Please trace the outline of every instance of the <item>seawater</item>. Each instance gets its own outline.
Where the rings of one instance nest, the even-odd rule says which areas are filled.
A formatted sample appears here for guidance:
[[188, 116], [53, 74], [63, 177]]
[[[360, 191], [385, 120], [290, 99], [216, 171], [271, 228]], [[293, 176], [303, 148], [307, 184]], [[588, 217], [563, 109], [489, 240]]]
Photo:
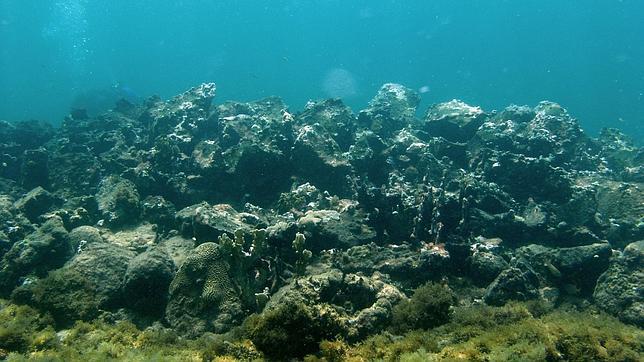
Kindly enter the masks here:
[[644, 134], [644, 2], [637, 0], [607, 1], [543, 0], [538, 1], [426, 0], [400, 0], [306, 1], [284, 0], [193, 1], [0, 0], [0, 119], [18, 120], [35, 118], [59, 123], [75, 103], [94, 99], [96, 108], [103, 108], [117, 90], [126, 89], [141, 98], [154, 94], [167, 98], [203, 81], [216, 81], [218, 88], [217, 103], [229, 99], [248, 101], [271, 95], [281, 96], [296, 112], [310, 99], [340, 97], [356, 110], [364, 107], [382, 83], [397, 82], [418, 90], [422, 96], [421, 112], [430, 104], [457, 98], [491, 111], [511, 103], [533, 105], [543, 99], [562, 103], [592, 134], [603, 127], [618, 127], [641, 143]]

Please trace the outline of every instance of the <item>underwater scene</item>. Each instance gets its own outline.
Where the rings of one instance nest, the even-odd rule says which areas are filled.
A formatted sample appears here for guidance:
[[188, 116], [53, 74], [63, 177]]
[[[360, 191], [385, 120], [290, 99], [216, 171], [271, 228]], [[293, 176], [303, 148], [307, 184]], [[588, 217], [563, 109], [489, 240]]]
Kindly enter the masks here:
[[437, 1], [364, 0], [186, 1], [0, 0], [0, 361], [643, 361], [644, 353], [644, 3], [639, 1]]

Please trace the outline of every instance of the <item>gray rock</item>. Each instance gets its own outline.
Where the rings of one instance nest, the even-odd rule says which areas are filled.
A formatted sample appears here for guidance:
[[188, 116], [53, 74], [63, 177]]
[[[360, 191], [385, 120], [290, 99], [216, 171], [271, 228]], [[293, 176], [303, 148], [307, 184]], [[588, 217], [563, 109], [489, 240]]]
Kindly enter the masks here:
[[366, 275], [370, 275], [376, 272], [388, 275], [396, 283], [410, 289], [415, 288], [429, 280], [435, 280], [446, 273], [449, 269], [450, 259], [449, 253], [440, 245], [426, 244], [418, 250], [407, 244], [379, 246], [374, 243], [365, 245], [355, 246], [341, 253], [333, 253], [333, 265], [346, 273], [362, 273]]
[[[276, 200], [280, 192], [288, 190], [293, 172], [290, 157], [293, 144], [293, 116], [287, 112], [287, 106], [277, 97], [271, 97], [251, 103], [227, 102], [218, 106], [211, 116], [212, 120], [217, 128], [215, 132], [194, 132], [193, 138], [198, 137], [202, 139], [194, 148], [186, 147], [185, 154], [189, 156], [190, 168], [186, 171], [190, 174], [188, 191], [197, 191], [202, 192], [201, 198], [194, 198], [194, 204], [206, 198], [234, 204], [237, 208], [248, 201], [258, 205], [268, 205]], [[170, 174], [177, 174], [171, 168]], [[204, 138], [202, 134], [211, 135]], [[219, 187], [213, 188], [214, 183]]]
[[470, 106], [459, 100], [453, 100], [448, 102], [438, 104], [430, 107], [427, 111], [424, 120], [424, 128], [432, 137], [442, 137], [450, 141], [457, 142], [466, 142], [472, 138], [479, 127], [488, 117], [479, 107]]
[[176, 269], [179, 269], [186, 259], [192, 252], [195, 247], [195, 241], [191, 239], [188, 239], [178, 235], [174, 235], [166, 239], [162, 239], [159, 243], [159, 247], [163, 248], [164, 250], [172, 259]]
[[608, 268], [612, 250], [608, 243], [596, 244], [566, 248], [561, 248], [554, 250], [554, 262], [553, 266], [561, 272], [561, 279], [563, 283], [571, 284], [583, 294], [590, 295], [594, 289], [598, 278]]
[[339, 99], [329, 99], [319, 102], [308, 102], [302, 112], [296, 116], [296, 121], [301, 125], [306, 125], [319, 124], [329, 132], [334, 140], [342, 150], [347, 151], [352, 142], [355, 130], [356, 118], [349, 107], [348, 107]]
[[475, 136], [469, 143], [471, 152], [476, 153], [483, 146], [503, 152], [508, 152], [536, 158], [543, 157], [549, 158], [554, 166], [559, 166], [567, 169], [573, 168], [583, 169], [596, 167], [599, 163], [593, 151], [595, 149], [589, 137], [583, 133], [577, 120], [570, 116], [566, 110], [556, 103], [550, 102], [540, 102], [534, 109], [530, 111], [512, 106], [483, 123], [478, 129]]
[[634, 324], [640, 327], [644, 327], [644, 240], [629, 244], [624, 250], [622, 254], [613, 258], [607, 271], [600, 276], [594, 291], [593, 297], [596, 304], [608, 312], [616, 316], [625, 322]]
[[194, 238], [199, 243], [210, 241], [216, 241], [218, 237], [225, 233], [232, 234], [238, 229], [247, 230], [251, 229], [250, 225], [244, 222], [244, 218], [247, 214], [238, 212], [230, 205], [226, 204], [210, 205], [206, 202], [184, 208], [176, 213], [176, 221], [179, 229], [185, 237]]
[[165, 102], [158, 102], [148, 109], [144, 116], [149, 123], [151, 132], [153, 137], [169, 135], [173, 138], [188, 143], [192, 142], [192, 135], [197, 132], [198, 128], [208, 121], [208, 112], [216, 92], [216, 87], [214, 83], [204, 83], [185, 92]]
[[375, 231], [370, 227], [364, 223], [364, 216], [361, 210], [357, 209], [340, 211], [333, 210], [310, 210], [297, 220], [297, 226], [300, 231], [305, 234], [306, 238], [312, 242], [307, 243], [307, 247], [314, 252], [318, 252], [322, 250], [338, 248], [346, 248], [371, 242], [376, 236]]
[[11, 179], [20, 182], [24, 187], [29, 189], [38, 186], [47, 186], [47, 181], [46, 162], [47, 154], [42, 147], [49, 140], [55, 135], [54, 129], [50, 123], [45, 121], [32, 121], [9, 122], [0, 119], [0, 177]]
[[538, 275], [543, 283], [560, 288], [563, 293], [572, 294], [591, 295], [594, 289], [598, 278], [608, 267], [612, 251], [608, 243], [595, 244], [565, 248], [551, 248], [534, 244], [517, 249], [515, 255], [525, 260]]
[[380, 88], [377, 94], [370, 102], [368, 108], [360, 112], [358, 116], [358, 125], [369, 129], [380, 136], [390, 136], [395, 132], [409, 125], [414, 122], [416, 109], [421, 99], [416, 92], [399, 84], [387, 83]]
[[490, 252], [480, 251], [476, 251], [469, 257], [469, 267], [468, 269], [470, 277], [479, 285], [487, 285], [495, 279], [498, 275], [509, 267], [508, 263], [500, 256]]
[[56, 201], [56, 197], [46, 190], [39, 186], [30, 191], [23, 197], [15, 202], [15, 208], [22, 212], [31, 222], [36, 222], [38, 218], [50, 209]]
[[34, 232], [28, 235], [24, 240], [14, 243], [10, 249], [3, 257], [0, 263], [0, 295], [7, 296], [19, 283], [21, 278], [31, 275], [42, 277], [50, 270], [57, 268], [63, 265], [73, 253], [67, 233], [60, 218], [52, 217]]
[[140, 211], [140, 197], [135, 185], [131, 181], [115, 176], [110, 176], [101, 183], [98, 193], [96, 194], [96, 198], [98, 205], [98, 209], [108, 226], [116, 228], [136, 223], [139, 217]]
[[63, 267], [50, 273], [44, 278], [22, 286], [14, 291], [12, 299], [18, 302], [32, 305], [51, 314], [59, 327], [69, 327], [75, 320], [93, 320], [104, 310], [116, 309], [122, 299], [121, 286], [130, 260], [134, 257], [134, 253], [118, 246], [107, 243], [91, 243]]
[[27, 218], [14, 207], [15, 201], [7, 195], [0, 194], [0, 230], [6, 235], [8, 243], [12, 244], [24, 238], [28, 234], [32, 232], [34, 228]]
[[155, 316], [161, 316], [165, 309], [168, 296], [168, 288], [175, 273], [175, 266], [173, 261], [167, 253], [161, 248], [151, 248], [150, 250], [138, 255], [129, 262], [123, 281], [122, 287], [124, 304], [136, 311], [146, 315]]
[[102, 236], [97, 228], [90, 226], [79, 226], [70, 231], [69, 236], [70, 243], [73, 250], [77, 253], [82, 252], [89, 244], [100, 243], [106, 242]]
[[175, 227], [175, 215], [176, 211], [173, 203], [165, 199], [161, 196], [147, 196], [141, 204], [141, 211], [142, 209], [141, 218], [149, 222], [156, 224], [160, 232], [166, 232]]
[[318, 188], [329, 191], [330, 193], [342, 196], [347, 196], [351, 194], [351, 185], [349, 176], [352, 174], [352, 168], [345, 154], [342, 153], [339, 146], [325, 128], [318, 124], [300, 126], [295, 131], [295, 139], [293, 149], [293, 163], [296, 168], [297, 175], [303, 179], [308, 180]]
[[494, 305], [502, 305], [511, 300], [517, 300], [521, 301], [533, 299], [539, 296], [539, 281], [537, 276], [532, 270], [521, 264], [522, 269], [514, 265], [500, 273], [497, 277], [487, 288], [485, 292], [484, 299], [487, 304]]
[[49, 187], [49, 174], [48, 163], [49, 153], [45, 148], [41, 147], [42, 148], [25, 150], [20, 171], [21, 184], [25, 187], [36, 187], [38, 186]]
[[[125, 276], [130, 261], [135, 257], [135, 253], [124, 248], [110, 243], [95, 243], [89, 244], [86, 249], [76, 255], [64, 268], [75, 271], [84, 276], [90, 283], [95, 298], [101, 306], [107, 306], [114, 302], [119, 301], [121, 297], [121, 286]], [[74, 292], [70, 290], [70, 295]]]
[[644, 238], [644, 191], [642, 184], [617, 182], [609, 180], [601, 180], [596, 188], [596, 210], [598, 219], [606, 229], [606, 237], [615, 248], [622, 248], [629, 243]]
[[599, 137], [596, 140], [601, 148], [601, 154], [609, 169], [615, 175], [621, 178], [622, 181], [629, 182], [644, 182], [644, 167], [643, 163], [644, 153], [640, 147], [637, 147], [633, 140], [618, 129], [614, 128], [605, 128], [601, 130]]

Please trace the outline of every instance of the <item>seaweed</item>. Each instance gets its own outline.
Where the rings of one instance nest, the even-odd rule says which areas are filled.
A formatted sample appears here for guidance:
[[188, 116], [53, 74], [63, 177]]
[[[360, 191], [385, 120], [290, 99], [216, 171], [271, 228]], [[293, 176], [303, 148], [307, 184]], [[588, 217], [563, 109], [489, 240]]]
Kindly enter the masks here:
[[392, 325], [392, 330], [398, 333], [416, 329], [428, 329], [448, 322], [450, 317], [450, 307], [454, 305], [457, 300], [455, 294], [446, 286], [436, 283], [430, 282], [416, 289], [412, 297], [407, 300], [403, 300], [393, 308]]

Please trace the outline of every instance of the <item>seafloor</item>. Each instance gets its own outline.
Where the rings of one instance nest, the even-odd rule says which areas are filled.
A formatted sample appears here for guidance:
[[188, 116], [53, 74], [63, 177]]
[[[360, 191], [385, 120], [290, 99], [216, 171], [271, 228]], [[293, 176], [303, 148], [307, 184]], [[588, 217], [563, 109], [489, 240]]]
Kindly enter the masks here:
[[422, 118], [417, 117], [418, 94], [398, 84], [385, 84], [367, 107], [356, 115], [338, 99], [308, 103], [302, 112], [292, 114], [279, 98], [214, 105], [215, 84], [204, 84], [167, 101], [152, 97], [140, 106], [120, 101], [111, 112], [93, 118], [77, 109], [57, 129], [40, 122], [0, 123], [0, 359], [55, 361], [84, 360], [256, 360], [360, 361], [377, 360], [428, 361], [455, 360], [480, 361], [642, 361], [644, 344], [644, 151], [615, 129], [604, 130], [598, 138], [589, 137], [560, 105], [544, 101], [534, 108], [515, 106], [490, 113], [456, 100], [431, 106]]

